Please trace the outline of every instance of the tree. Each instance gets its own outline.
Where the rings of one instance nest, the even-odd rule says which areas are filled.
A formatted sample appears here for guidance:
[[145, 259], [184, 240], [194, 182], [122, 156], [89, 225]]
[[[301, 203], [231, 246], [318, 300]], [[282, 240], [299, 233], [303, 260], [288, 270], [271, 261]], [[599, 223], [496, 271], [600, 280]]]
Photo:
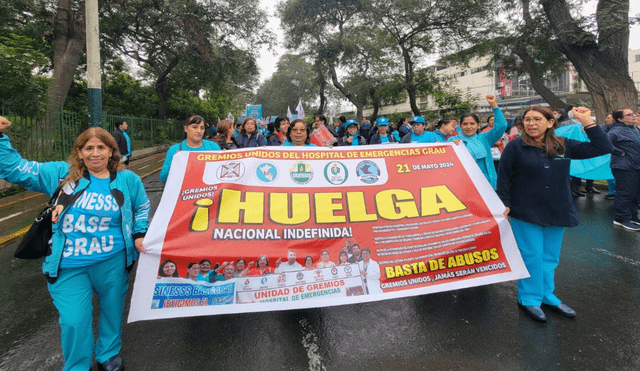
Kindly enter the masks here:
[[[228, 56], [252, 58], [251, 48], [261, 44], [270, 43], [270, 33], [264, 29], [266, 14], [259, 8], [257, 0], [235, 0], [213, 1], [178, 0], [170, 2], [159, 0], [134, 0], [126, 2], [105, 3], [101, 12], [103, 20], [102, 27], [106, 43], [136, 61], [154, 77], [156, 92], [158, 96], [158, 114], [161, 119], [167, 116], [167, 103], [171, 88], [171, 75], [180, 64], [197, 64], [201, 68], [191, 69], [191, 85], [185, 88], [196, 91], [211, 84], [211, 77], [223, 75], [228, 68], [234, 70], [233, 66], [246, 66], [247, 62], [237, 63], [236, 59], [228, 60]], [[230, 50], [239, 49], [239, 45], [246, 45], [245, 53], [229, 53]]]
[[586, 20], [572, 17], [568, 3], [564, 0], [541, 0], [540, 2], [549, 21], [555, 37], [552, 41], [553, 45], [568, 58], [575, 67], [580, 77], [585, 83], [591, 94], [598, 121], [603, 122], [607, 114], [617, 109], [624, 108], [636, 108], [638, 103], [638, 93], [629, 74], [628, 65], [629, 19], [629, 0], [599, 0], [595, 17], [597, 24], [597, 28], [594, 33], [587, 28]]
[[400, 50], [404, 67], [404, 83], [410, 102], [411, 109], [414, 115], [421, 114], [416, 102], [418, 90], [415, 82], [417, 61], [426, 54], [435, 52], [437, 44], [435, 39], [442, 38], [448, 35], [464, 38], [473, 33], [484, 33], [481, 25], [485, 24], [490, 12], [490, 1], [480, 0], [451, 0], [441, 1], [419, 0], [370, 0], [365, 8], [366, 12], [371, 15], [371, 21], [380, 25], [394, 38]]
[[360, 0], [289, 0], [280, 4], [278, 8], [282, 25], [285, 30], [287, 42], [286, 46], [291, 49], [303, 48], [305, 54], [314, 56], [316, 60], [316, 65], [319, 69], [318, 60], [327, 66], [333, 84], [356, 108], [356, 115], [358, 120], [362, 120], [363, 103], [339, 80], [337, 71], [341, 55], [344, 51], [344, 43], [348, 36], [350, 22], [354, 22], [361, 9]]
[[299, 55], [286, 54], [282, 56], [277, 64], [277, 71], [259, 87], [256, 97], [256, 102], [263, 105], [263, 115], [284, 115], [287, 111], [287, 107], [294, 108], [301, 99], [305, 107], [309, 107], [314, 100], [315, 92], [317, 88], [316, 77], [314, 66], [307, 62]]

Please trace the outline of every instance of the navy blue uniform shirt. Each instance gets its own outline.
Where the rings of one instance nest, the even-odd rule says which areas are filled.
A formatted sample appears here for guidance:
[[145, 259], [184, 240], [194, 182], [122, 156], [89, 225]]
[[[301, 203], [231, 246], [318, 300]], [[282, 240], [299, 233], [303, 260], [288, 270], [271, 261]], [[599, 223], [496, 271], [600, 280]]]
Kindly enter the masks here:
[[570, 159], [585, 159], [600, 156], [611, 152], [613, 148], [605, 133], [597, 126], [584, 130], [591, 142], [581, 142], [565, 138], [565, 153], [553, 158], [545, 157], [543, 150], [526, 144], [519, 138], [509, 142], [502, 153], [499, 166], [496, 192], [506, 207], [510, 207], [510, 216], [520, 220], [545, 226], [549, 225], [570, 227], [578, 225], [576, 208], [571, 195], [570, 186]]

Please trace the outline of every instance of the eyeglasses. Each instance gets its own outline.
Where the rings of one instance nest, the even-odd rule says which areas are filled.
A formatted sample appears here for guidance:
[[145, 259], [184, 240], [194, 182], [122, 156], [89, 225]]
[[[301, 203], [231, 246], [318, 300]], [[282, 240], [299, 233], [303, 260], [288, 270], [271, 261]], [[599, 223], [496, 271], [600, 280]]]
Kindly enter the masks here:
[[623, 117], [629, 117], [638, 116], [638, 114], [639, 113], [634, 112], [630, 113], [623, 115]]
[[537, 117], [531, 118], [530, 117], [523, 119], [523, 122], [526, 123], [535, 122], [533, 123], [538, 124], [542, 122], [544, 118], [542, 117]]

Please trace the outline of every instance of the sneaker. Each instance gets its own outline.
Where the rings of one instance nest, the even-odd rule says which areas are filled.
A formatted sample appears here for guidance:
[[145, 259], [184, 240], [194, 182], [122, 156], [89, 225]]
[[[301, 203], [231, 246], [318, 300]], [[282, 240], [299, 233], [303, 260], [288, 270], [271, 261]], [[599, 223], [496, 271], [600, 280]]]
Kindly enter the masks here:
[[630, 222], [636, 225], [640, 226], [640, 218], [637, 217], [639, 216], [635, 216], [631, 218]]
[[608, 200], [612, 200], [615, 199], [615, 194], [606, 194], [608, 195], [604, 196], [604, 199]]
[[639, 231], [640, 230], [640, 226], [639, 226], [635, 224], [630, 221], [618, 221], [614, 220], [613, 223], [613, 224], [624, 228], [628, 230], [637, 231]]

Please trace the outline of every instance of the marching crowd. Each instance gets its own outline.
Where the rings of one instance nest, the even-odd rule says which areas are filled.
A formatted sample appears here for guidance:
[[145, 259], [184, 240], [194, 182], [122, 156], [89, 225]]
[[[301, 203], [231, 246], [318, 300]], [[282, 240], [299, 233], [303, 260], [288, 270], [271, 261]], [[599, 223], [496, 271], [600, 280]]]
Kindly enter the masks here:
[[[465, 146], [505, 206], [519, 249], [531, 277], [518, 281], [517, 303], [535, 321], [547, 321], [543, 307], [570, 318], [576, 313], [554, 295], [554, 272], [558, 263], [564, 230], [577, 224], [574, 197], [580, 197], [582, 180], [570, 178], [570, 160], [586, 159], [611, 154], [610, 167], [613, 176], [609, 181], [609, 198], [614, 200], [614, 225], [632, 231], [640, 231], [640, 219], [637, 214], [640, 195], [640, 115], [631, 108], [620, 109], [610, 113], [604, 126], [596, 125], [589, 109], [575, 106], [569, 114], [544, 107], [530, 107], [510, 129], [493, 95], [488, 95], [487, 100], [493, 111], [484, 128], [477, 114], [464, 114], [460, 119], [444, 118], [430, 129], [422, 116], [399, 120], [395, 125], [382, 116], [372, 125], [367, 119], [361, 123], [341, 117], [336, 123], [328, 124], [324, 115], [317, 115], [310, 126], [304, 120], [279, 117], [267, 128], [258, 127], [255, 119], [249, 117], [236, 127], [231, 121], [218, 122], [213, 140], [205, 140], [205, 120], [199, 116], [189, 117], [183, 126], [187, 138], [169, 149], [159, 178], [166, 183], [174, 153], [182, 151], [223, 150], [263, 146], [315, 146], [309, 142], [314, 131], [327, 129], [336, 140], [338, 146], [357, 146], [374, 144], [454, 142]], [[120, 353], [123, 310], [130, 271], [140, 252], [145, 252], [142, 241], [147, 230], [150, 205], [140, 178], [124, 167], [132, 153], [127, 123], [119, 122], [113, 135], [100, 128], [90, 128], [79, 136], [67, 161], [41, 163], [23, 159], [11, 145], [9, 136], [4, 133], [12, 123], [0, 116], [0, 178], [57, 198], [57, 206], [52, 214], [53, 230], [49, 253], [44, 259], [42, 266], [53, 302], [59, 312], [65, 370], [91, 370], [93, 354], [100, 370], [124, 370]], [[313, 256], [305, 257], [302, 266], [289, 251], [287, 262], [278, 261], [273, 269], [265, 255], [248, 264], [243, 259], [212, 267], [208, 259], [190, 263], [183, 277], [195, 280], [224, 280], [238, 276], [271, 273], [292, 265], [299, 269], [314, 269]], [[357, 262], [363, 271], [362, 261], [373, 263], [371, 250], [354, 245], [339, 251], [337, 265]], [[556, 135], [555, 129], [565, 124], [578, 126], [585, 139], [580, 141]], [[92, 293], [97, 292], [100, 308], [97, 342], [94, 343]], [[180, 275], [175, 262], [168, 260], [161, 264], [157, 277]], [[336, 264], [329, 259], [330, 251], [323, 251], [315, 268]], [[583, 191], [597, 192], [590, 182]]]

